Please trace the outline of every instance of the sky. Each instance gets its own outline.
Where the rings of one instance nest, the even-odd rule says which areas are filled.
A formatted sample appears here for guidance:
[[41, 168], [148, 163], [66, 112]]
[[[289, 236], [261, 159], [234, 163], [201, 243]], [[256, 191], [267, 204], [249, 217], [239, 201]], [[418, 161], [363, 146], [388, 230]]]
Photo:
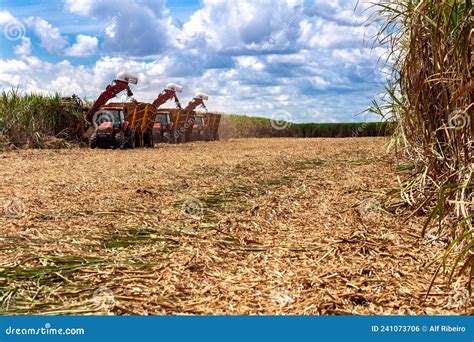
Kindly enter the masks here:
[[[139, 83], [131, 86], [135, 99], [151, 103], [168, 83], [172, 82], [184, 86], [184, 91], [178, 96], [184, 104], [198, 91], [207, 93], [210, 97], [207, 103], [209, 110], [274, 118], [284, 115], [286, 119], [296, 122], [337, 122], [370, 121], [378, 119], [362, 112], [382, 90], [385, 76], [380, 61], [384, 48], [374, 46], [373, 39], [377, 28], [367, 23], [371, 12], [370, 4], [360, 0], [112, 0], [0, 0], [0, 89], [5, 90], [16, 88], [28, 92], [54, 93], [58, 92], [65, 96], [75, 94], [93, 101], [121, 70], [138, 75]], [[126, 100], [125, 95], [120, 95], [119, 100]]]

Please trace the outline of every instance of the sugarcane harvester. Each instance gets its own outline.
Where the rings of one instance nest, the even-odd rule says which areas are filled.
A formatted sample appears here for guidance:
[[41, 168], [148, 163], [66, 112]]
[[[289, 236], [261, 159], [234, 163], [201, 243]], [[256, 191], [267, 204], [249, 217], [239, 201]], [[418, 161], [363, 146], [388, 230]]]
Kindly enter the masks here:
[[[163, 142], [170, 143], [171, 131], [173, 128], [173, 121], [171, 115], [169, 111], [158, 111], [156, 117], [155, 122], [153, 126], [153, 138], [154, 142]], [[161, 106], [170, 100], [174, 98], [176, 109], [182, 109], [180, 102], [176, 94], [182, 92], [183, 88], [182, 86], [173, 83], [169, 83], [153, 102], [152, 104], [157, 111]]]
[[122, 71], [111, 84], [101, 94], [89, 110], [86, 116], [86, 122], [92, 125], [93, 131], [90, 137], [90, 147], [93, 148], [99, 147], [104, 148], [117, 148], [141, 146], [153, 146], [152, 131], [152, 126], [156, 112], [151, 104], [139, 103], [135, 101], [105, 104], [113, 98], [126, 89], [128, 97], [134, 96], [128, 84], [138, 84], [138, 77]]
[[85, 116], [89, 109], [84, 101], [77, 95], [73, 94], [72, 96], [62, 97], [61, 100], [61, 120], [65, 123], [66, 129], [60, 133], [66, 133], [72, 138], [79, 140], [77, 141], [83, 140], [84, 130], [84, 124], [83, 117]]

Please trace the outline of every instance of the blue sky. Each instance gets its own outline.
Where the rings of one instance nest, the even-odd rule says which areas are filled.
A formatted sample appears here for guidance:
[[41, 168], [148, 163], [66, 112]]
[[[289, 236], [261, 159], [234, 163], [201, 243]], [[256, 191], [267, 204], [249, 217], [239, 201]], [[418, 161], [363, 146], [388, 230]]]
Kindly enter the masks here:
[[185, 87], [180, 99], [185, 103], [197, 90], [209, 93], [208, 109], [225, 112], [272, 117], [283, 112], [295, 122], [336, 122], [373, 120], [368, 115], [357, 115], [370, 105], [371, 100], [381, 91], [384, 78], [378, 61], [385, 51], [381, 48], [374, 48], [371, 40], [376, 28], [366, 25], [370, 11], [369, 4], [355, 0], [202, 0], [56, 0], [0, 0], [0, 86], [3, 90], [18, 86], [21, 90], [47, 93], [60, 92], [64, 95], [76, 94], [94, 100], [119, 71], [127, 71], [139, 75], [139, 84], [132, 86], [136, 100], [152, 101], [168, 82], [175, 82]]

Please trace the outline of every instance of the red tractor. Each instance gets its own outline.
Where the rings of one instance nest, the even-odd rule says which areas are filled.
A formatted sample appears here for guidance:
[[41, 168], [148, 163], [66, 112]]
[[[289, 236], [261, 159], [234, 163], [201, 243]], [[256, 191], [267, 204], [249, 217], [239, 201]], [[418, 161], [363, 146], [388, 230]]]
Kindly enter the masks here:
[[[165, 111], [158, 111], [156, 117], [155, 122], [153, 128], [153, 140], [158, 143], [161, 142], [169, 143], [171, 140], [171, 131], [173, 128], [173, 121], [169, 112]], [[176, 93], [181, 93], [183, 88], [183, 87], [173, 83], [169, 83], [165, 88], [158, 96], [155, 100], [152, 105], [157, 109], [169, 100], [174, 98], [176, 106], [176, 108], [181, 109], [181, 105]]]
[[[198, 141], [205, 140], [205, 127], [206, 129], [205, 117], [201, 114], [195, 114], [191, 134], [191, 141]], [[207, 113], [207, 109], [203, 101], [210, 99], [208, 95], [204, 93], [198, 92], [188, 104], [185, 110], [193, 110], [199, 107], [203, 107]]]
[[135, 147], [135, 142], [132, 143], [131, 136], [127, 137], [127, 132], [130, 132], [128, 117], [134, 110], [138, 103], [134, 101], [126, 103], [117, 103], [105, 105], [107, 101], [111, 99], [124, 90], [127, 90], [127, 96], [134, 96], [129, 87], [129, 83], [137, 84], [138, 77], [122, 72], [117, 75], [115, 80], [101, 94], [87, 113], [86, 117], [86, 121], [91, 124], [93, 131], [90, 135], [90, 147], [93, 148], [99, 147], [104, 148], [112, 147], [113, 148], [123, 148], [127, 142], [130, 147]]

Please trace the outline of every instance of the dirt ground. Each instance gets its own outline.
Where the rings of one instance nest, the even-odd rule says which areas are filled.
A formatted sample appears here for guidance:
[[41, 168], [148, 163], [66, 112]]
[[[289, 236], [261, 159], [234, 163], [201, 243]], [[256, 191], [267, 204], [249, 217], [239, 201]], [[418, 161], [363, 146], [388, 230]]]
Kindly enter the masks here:
[[0, 313], [73, 314], [453, 314], [466, 312], [463, 290], [455, 284], [447, 286], [441, 278], [436, 280], [426, 301], [425, 296], [436, 266], [426, 267], [438, 254], [442, 244], [431, 236], [420, 240], [423, 217], [414, 217], [406, 221], [383, 209], [384, 194], [397, 186], [395, 158], [386, 152], [384, 138], [312, 139], [248, 139], [178, 145], [161, 145], [156, 148], [118, 151], [81, 149], [63, 150], [28, 150], [0, 153], [0, 202], [4, 207], [0, 217]]

